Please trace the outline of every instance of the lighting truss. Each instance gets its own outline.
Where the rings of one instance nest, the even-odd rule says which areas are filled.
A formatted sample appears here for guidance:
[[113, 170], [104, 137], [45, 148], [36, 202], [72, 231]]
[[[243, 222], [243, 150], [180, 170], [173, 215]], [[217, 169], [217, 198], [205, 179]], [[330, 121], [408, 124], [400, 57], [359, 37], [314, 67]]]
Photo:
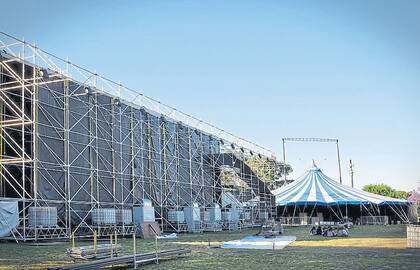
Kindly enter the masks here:
[[[291, 142], [300, 142], [329, 143], [335, 143], [336, 145], [336, 150], [338, 163], [339, 179], [340, 184], [342, 184], [341, 163], [339, 147], [339, 141], [338, 139], [326, 138], [284, 138], [282, 139], [283, 157], [283, 161], [285, 165], [286, 163], [286, 142], [290, 141]], [[286, 184], [286, 174], [284, 174], [284, 181]]]

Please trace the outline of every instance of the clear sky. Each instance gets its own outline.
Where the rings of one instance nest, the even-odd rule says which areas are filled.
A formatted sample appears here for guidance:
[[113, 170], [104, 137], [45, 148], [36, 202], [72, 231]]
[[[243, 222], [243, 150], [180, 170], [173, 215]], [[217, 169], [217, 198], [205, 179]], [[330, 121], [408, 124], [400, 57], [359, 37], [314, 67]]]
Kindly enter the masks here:
[[[281, 137], [331, 137], [340, 139], [344, 183], [349, 184], [348, 161], [351, 157], [355, 165], [356, 188], [368, 183], [382, 182], [403, 190], [411, 190], [420, 183], [420, 1], [373, 1], [263, 1], [72, 1], [1, 1], [0, 30], [36, 43], [42, 48], [102, 74], [241, 136], [274, 150], [281, 157]], [[293, 176], [301, 175], [314, 159], [327, 175], [338, 177], [334, 144], [291, 144], [287, 145], [287, 160], [295, 169]]]

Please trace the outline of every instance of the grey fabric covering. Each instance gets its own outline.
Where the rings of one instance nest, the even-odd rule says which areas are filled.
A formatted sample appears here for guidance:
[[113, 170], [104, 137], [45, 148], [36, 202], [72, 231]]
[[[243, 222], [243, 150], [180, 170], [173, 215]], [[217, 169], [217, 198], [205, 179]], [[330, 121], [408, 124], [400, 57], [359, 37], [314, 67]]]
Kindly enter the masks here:
[[[90, 223], [89, 210], [98, 206], [130, 207], [134, 204], [138, 204], [144, 199], [151, 199], [154, 206], [165, 206], [188, 205], [195, 201], [205, 206], [214, 202], [215, 193], [212, 188], [216, 177], [211, 156], [220, 152], [219, 141], [200, 131], [157, 114], [144, 108], [140, 109], [116, 98], [105, 95], [70, 80], [67, 85], [63, 83], [52, 83], [40, 88], [38, 92], [39, 167], [37, 171], [39, 176], [38, 193], [43, 198], [59, 201], [64, 201], [70, 197], [69, 211], [78, 215], [72, 214], [72, 223], [77, 224], [83, 220]], [[64, 142], [65, 132], [65, 91], [69, 93], [68, 120], [68, 132], [69, 142], [68, 153], [69, 165], [68, 169], [69, 185], [65, 184], [67, 169], [65, 165], [66, 147]], [[59, 220], [65, 220], [65, 202], [53, 204], [58, 208]]]
[[19, 222], [18, 202], [16, 201], [0, 201], [0, 237], [5, 237], [9, 236], [14, 229], [18, 226]]

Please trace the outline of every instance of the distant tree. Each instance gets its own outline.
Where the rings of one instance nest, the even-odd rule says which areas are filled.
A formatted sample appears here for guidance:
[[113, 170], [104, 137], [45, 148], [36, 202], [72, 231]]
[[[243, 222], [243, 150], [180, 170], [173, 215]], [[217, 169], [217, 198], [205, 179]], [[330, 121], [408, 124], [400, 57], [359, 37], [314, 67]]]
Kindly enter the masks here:
[[253, 156], [255, 157], [247, 158], [245, 161], [259, 178], [264, 181], [268, 183], [272, 183], [276, 180], [280, 178], [285, 174], [287, 175], [291, 173], [293, 170], [291, 166], [275, 159], [264, 157]]
[[409, 195], [409, 193], [408, 192], [396, 190], [389, 186], [385, 184], [368, 184], [370, 185], [365, 185], [363, 188], [364, 191], [384, 196], [401, 199], [407, 199]]

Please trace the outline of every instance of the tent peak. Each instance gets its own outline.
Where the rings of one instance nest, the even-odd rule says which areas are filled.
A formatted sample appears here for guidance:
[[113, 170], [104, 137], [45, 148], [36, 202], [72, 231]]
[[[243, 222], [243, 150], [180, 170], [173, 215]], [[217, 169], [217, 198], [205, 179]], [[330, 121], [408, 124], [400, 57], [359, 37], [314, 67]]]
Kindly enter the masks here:
[[320, 170], [317, 166], [313, 158], [312, 160], [312, 168], [309, 170], [313, 171]]

